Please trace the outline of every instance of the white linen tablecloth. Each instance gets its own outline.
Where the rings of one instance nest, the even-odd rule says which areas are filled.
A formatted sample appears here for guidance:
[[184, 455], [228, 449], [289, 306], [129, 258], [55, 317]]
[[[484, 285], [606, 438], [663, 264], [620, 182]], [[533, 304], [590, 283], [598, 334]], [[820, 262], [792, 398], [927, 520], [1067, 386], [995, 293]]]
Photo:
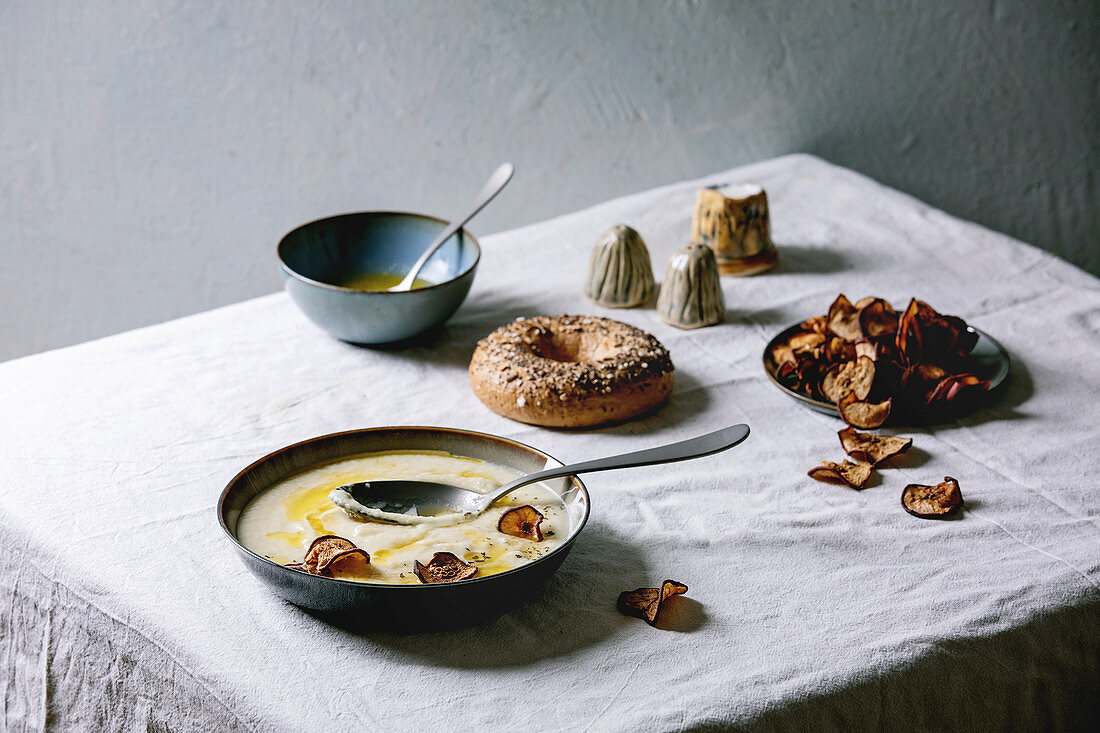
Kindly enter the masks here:
[[[948, 215], [854, 173], [806, 155], [793, 155], [634, 195], [540, 224], [484, 238], [481, 268], [468, 300], [434, 343], [399, 351], [365, 349], [329, 339], [279, 294], [1, 365], [0, 487], [0, 726], [9, 730], [661, 730], [717, 728], [806, 729], [1075, 728], [1097, 720], [1100, 683], [1100, 420], [1100, 282], [1049, 254]], [[330, 626], [279, 600], [245, 569], [217, 524], [214, 505], [226, 482], [251, 461], [288, 443], [344, 429], [399, 424], [452, 426], [505, 435], [571, 462], [670, 442], [743, 421], [754, 433], [735, 451], [673, 466], [591, 475], [592, 519], [563, 566], [534, 601], [488, 625], [453, 632], [408, 635], [353, 633]], [[994, 335], [1012, 353], [1011, 381], [992, 408], [934, 428], [902, 430], [916, 440], [912, 453], [861, 492], [814, 481], [805, 472], [823, 459], [840, 460], [839, 420], [807, 410], [770, 384], [761, 367], [762, 347], [779, 329], [825, 310], [837, 293], [884, 296], [901, 307], [913, 295]], [[678, 371], [671, 403], [647, 419], [596, 431], [553, 431], [511, 422], [483, 407], [468, 388], [466, 368], [475, 341], [511, 318], [542, 313], [581, 313], [614, 317], [652, 332], [669, 348]], [[766, 187], [781, 261], [767, 276], [722, 280], [728, 308], [724, 325], [686, 332], [661, 323], [653, 309], [605, 310], [580, 295], [590, 249], [600, 232], [620, 221], [638, 229], [650, 248], [658, 280], [671, 251], [685, 243], [698, 186], [747, 180]], [[671, 631], [617, 613], [618, 593], [669, 577], [689, 585]], [[953, 522], [910, 517], [898, 503], [904, 484], [937, 482], [946, 474], [960, 480], [967, 509]]]

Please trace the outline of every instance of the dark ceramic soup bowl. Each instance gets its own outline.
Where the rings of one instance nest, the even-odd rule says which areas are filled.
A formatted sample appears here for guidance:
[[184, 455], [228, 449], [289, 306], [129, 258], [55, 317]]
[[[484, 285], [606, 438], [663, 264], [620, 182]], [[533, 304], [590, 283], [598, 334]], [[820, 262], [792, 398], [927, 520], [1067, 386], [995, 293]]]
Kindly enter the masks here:
[[423, 215], [397, 212], [360, 212], [329, 217], [302, 225], [284, 236], [277, 248], [284, 286], [293, 301], [311, 321], [338, 339], [358, 344], [389, 344], [407, 340], [445, 322], [462, 304], [473, 282], [480, 255], [478, 243], [465, 229], [452, 236], [428, 261], [418, 278], [428, 283], [408, 291], [364, 290], [354, 285], [354, 277], [370, 274], [395, 276], [394, 283], [406, 274], [439, 233], [448, 225], [445, 221]]
[[526, 564], [500, 573], [452, 583], [428, 585], [395, 585], [351, 581], [314, 575], [285, 567], [245, 547], [237, 538], [237, 525], [243, 508], [253, 497], [279, 481], [313, 467], [367, 453], [401, 450], [447, 451], [451, 454], [489, 461], [527, 473], [563, 464], [535, 448], [498, 436], [457, 429], [433, 427], [389, 427], [356, 430], [317, 437], [282, 448], [254, 462], [234, 477], [222, 492], [217, 508], [219, 521], [246, 567], [279, 597], [341, 625], [367, 629], [429, 629], [472, 624], [490, 620], [527, 599], [554, 573], [568, 553], [589, 517], [589, 493], [577, 476], [543, 483], [562, 499], [570, 519], [569, 534], [558, 548]]

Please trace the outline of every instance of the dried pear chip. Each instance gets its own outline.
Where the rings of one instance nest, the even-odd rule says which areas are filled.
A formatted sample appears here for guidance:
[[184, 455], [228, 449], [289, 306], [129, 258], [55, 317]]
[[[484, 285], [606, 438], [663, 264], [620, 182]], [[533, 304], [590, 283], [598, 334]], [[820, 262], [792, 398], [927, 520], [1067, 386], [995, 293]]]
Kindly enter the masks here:
[[898, 350], [905, 359], [914, 364], [920, 361], [921, 353], [921, 317], [922, 307], [930, 309], [927, 305], [913, 298], [906, 309], [900, 317], [895, 337], [895, 343]]
[[856, 489], [862, 489], [866, 487], [871, 475], [872, 464], [861, 461], [854, 463], [845, 459], [841, 464], [829, 461], [822, 461], [820, 465], [808, 471], [808, 475], [817, 480], [833, 482], [842, 482]]
[[946, 394], [945, 399], [949, 401], [959, 398], [960, 393], [983, 392], [988, 392], [991, 385], [990, 381], [982, 379], [976, 375], [970, 374], [956, 375], [955, 380], [957, 386]]
[[851, 426], [866, 429], [877, 428], [885, 422], [891, 411], [893, 400], [889, 398], [883, 402], [875, 403], [860, 401], [855, 394], [849, 394], [837, 401], [837, 409], [842, 419]]
[[662, 588], [639, 588], [632, 591], [624, 591], [618, 596], [617, 606], [618, 610], [625, 615], [641, 618], [652, 626], [656, 625], [664, 602], [672, 596], [682, 594], [687, 591], [687, 586], [672, 580], [667, 579], [662, 582]]
[[369, 554], [347, 539], [332, 535], [324, 535], [315, 539], [308, 548], [303, 563], [289, 563], [288, 567], [305, 571], [311, 574], [329, 576], [336, 565], [353, 558], [358, 558], [361, 562], [370, 563]]
[[880, 436], [859, 432], [850, 426], [837, 432], [841, 443], [847, 454], [859, 461], [864, 461], [876, 466], [897, 455], [904, 453], [912, 446], [913, 440], [899, 436]]
[[943, 482], [934, 486], [914, 484], [907, 485], [902, 493], [901, 500], [902, 505], [907, 512], [915, 516], [923, 518], [943, 518], [956, 512], [963, 506], [963, 499], [958, 482], [953, 478], [945, 476]]
[[322, 535], [313, 540], [305, 554], [304, 564], [320, 568], [323, 564], [326, 568], [332, 557], [341, 552], [356, 547], [350, 540], [334, 535]]
[[865, 357], [869, 358], [873, 361], [877, 361], [880, 354], [880, 348], [875, 344], [868, 341], [857, 341], [854, 345], [855, 358], [861, 357]]
[[823, 335], [827, 333], [827, 320], [825, 316], [814, 316], [801, 323], [799, 327], [802, 331], [819, 333]]
[[771, 356], [775, 364], [781, 366], [785, 364], [795, 364], [796, 360], [792, 348], [787, 344], [779, 344], [771, 349]]
[[858, 339], [861, 335], [857, 310], [845, 296], [841, 293], [831, 305], [827, 314], [827, 321], [829, 329], [832, 333], [844, 339], [854, 341]]
[[988, 391], [990, 383], [972, 374], [947, 376], [926, 396], [926, 404], [931, 405], [935, 403], [949, 403], [955, 401], [964, 402], [967, 397], [980, 396]]
[[817, 357], [814, 353], [807, 352], [803, 352], [797, 355], [797, 359], [796, 370], [798, 374], [800, 383], [807, 388], [808, 392], [815, 393], [819, 385], [824, 372], [825, 366]]
[[476, 565], [468, 564], [450, 552], [436, 552], [426, 566], [414, 560], [414, 573], [423, 584], [432, 584], [456, 582], [474, 577], [479, 573]]
[[964, 320], [956, 316], [941, 315], [925, 302], [913, 299], [899, 320], [895, 341], [898, 348], [910, 363], [927, 362], [954, 362], [968, 354], [977, 343], [977, 333], [968, 327]]
[[916, 365], [913, 372], [916, 377], [927, 383], [937, 382], [948, 376], [947, 372], [939, 365], [925, 363]]
[[778, 363], [777, 372], [777, 377], [781, 379], [787, 378], [793, 374], [795, 375], [797, 381], [797, 362], [785, 361]]
[[873, 298], [870, 302], [859, 309], [858, 319], [861, 331], [864, 337], [871, 339], [893, 336], [898, 329], [899, 317], [887, 301], [880, 298]]
[[787, 345], [794, 353], [799, 353], [814, 349], [822, 344], [826, 341], [826, 337], [821, 334], [812, 332], [808, 333], [800, 333], [793, 336], [788, 340]]
[[851, 361], [857, 359], [857, 343], [845, 340], [835, 336], [828, 339], [824, 344], [822, 354], [825, 360], [831, 363]]
[[365, 551], [357, 547], [342, 552], [332, 558], [325, 569], [322, 574], [331, 575], [336, 571], [347, 572], [350, 574], [361, 574], [367, 571], [370, 561], [370, 555]]
[[956, 359], [969, 353], [977, 341], [977, 335], [961, 318], [939, 314], [929, 307], [926, 311], [921, 311], [922, 345], [925, 355], [933, 359]]
[[926, 389], [924, 394], [923, 403], [926, 406], [931, 406], [935, 403], [942, 403], [946, 402], [946, 394], [955, 384], [953, 377], [947, 376], [942, 379], [930, 389]]
[[875, 362], [865, 356], [858, 359], [839, 364], [828, 372], [822, 380], [821, 390], [827, 399], [833, 402], [838, 402], [845, 396], [854, 394], [859, 401], [865, 400], [870, 392], [874, 381], [875, 373]]
[[530, 505], [524, 505], [505, 511], [498, 522], [497, 530], [505, 534], [538, 542], [544, 539], [539, 525], [544, 518], [542, 514]]
[[804, 391], [804, 387], [801, 375], [798, 371], [796, 365], [789, 362], [785, 362], [778, 367], [776, 376], [779, 381], [790, 389], [801, 392]]

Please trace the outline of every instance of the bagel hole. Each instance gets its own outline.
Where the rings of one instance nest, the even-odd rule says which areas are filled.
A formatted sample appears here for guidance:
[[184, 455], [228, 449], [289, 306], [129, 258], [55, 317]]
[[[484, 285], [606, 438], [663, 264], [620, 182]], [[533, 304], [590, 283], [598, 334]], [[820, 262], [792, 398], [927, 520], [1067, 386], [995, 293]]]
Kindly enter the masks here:
[[558, 337], [545, 338], [539, 345], [540, 355], [548, 359], [561, 362], [576, 362], [581, 361], [582, 344], [580, 338]]
[[554, 334], [538, 340], [535, 350], [538, 355], [555, 361], [569, 363], [594, 363], [616, 356], [604, 340], [586, 337], [586, 334]]

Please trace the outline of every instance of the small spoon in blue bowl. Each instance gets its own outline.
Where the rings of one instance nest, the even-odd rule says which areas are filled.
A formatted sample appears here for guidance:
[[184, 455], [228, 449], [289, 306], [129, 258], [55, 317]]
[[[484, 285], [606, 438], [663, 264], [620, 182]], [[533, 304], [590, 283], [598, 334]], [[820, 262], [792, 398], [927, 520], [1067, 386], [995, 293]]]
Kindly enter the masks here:
[[404, 278], [397, 284], [389, 288], [388, 291], [395, 292], [411, 290], [421, 270], [436, 251], [452, 236], [460, 230], [496, 196], [512, 178], [515, 169], [511, 163], [507, 162], [497, 168], [484, 185], [477, 195], [468, 213], [452, 222], [428, 247], [421, 255]]

